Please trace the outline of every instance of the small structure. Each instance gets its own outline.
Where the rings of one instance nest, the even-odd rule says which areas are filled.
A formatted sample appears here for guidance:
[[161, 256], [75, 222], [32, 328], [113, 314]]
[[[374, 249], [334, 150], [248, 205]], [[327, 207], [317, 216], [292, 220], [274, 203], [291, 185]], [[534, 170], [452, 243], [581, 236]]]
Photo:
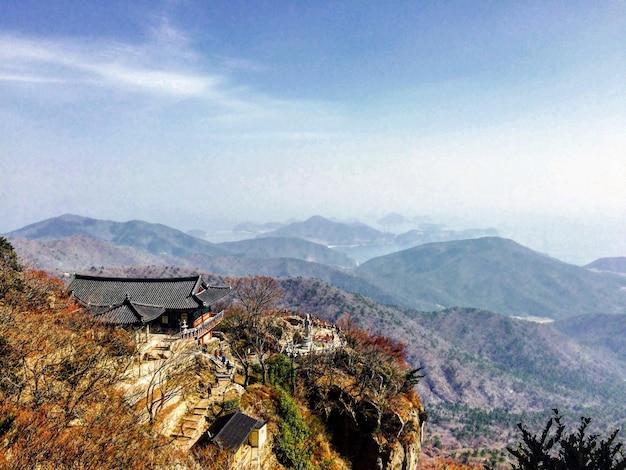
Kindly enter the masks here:
[[230, 286], [212, 286], [204, 282], [200, 275], [176, 278], [124, 278], [92, 276], [75, 274], [68, 287], [68, 293], [87, 309], [88, 312], [107, 324], [145, 326], [148, 333], [150, 325], [169, 330], [177, 330], [182, 338], [194, 338], [201, 344], [212, 337], [211, 331], [223, 319], [223, 312], [216, 313], [212, 311], [212, 305], [230, 293]]
[[302, 337], [298, 339], [296, 335], [292, 335], [292, 339], [284, 341], [282, 345], [282, 352], [291, 357], [295, 357], [308, 354], [330, 352], [335, 350], [344, 346], [345, 341], [341, 337], [341, 333], [338, 328], [334, 325], [314, 319], [307, 313], [305, 317], [295, 316], [283, 317], [290, 325], [294, 326], [298, 333], [303, 332]]
[[235, 467], [242, 468], [248, 468], [254, 458], [258, 461], [260, 457], [260, 450], [263, 446], [267, 438], [266, 421], [257, 420], [239, 411], [235, 413], [224, 417], [216, 422], [213, 427], [218, 427], [217, 433], [213, 436], [209, 435], [210, 442], [216, 445], [223, 450], [229, 450], [235, 453], [234, 458]]
[[312, 344], [311, 331], [311, 319], [309, 314], [307, 312], [304, 322], [304, 334], [303, 343], [304, 347], [310, 348]]

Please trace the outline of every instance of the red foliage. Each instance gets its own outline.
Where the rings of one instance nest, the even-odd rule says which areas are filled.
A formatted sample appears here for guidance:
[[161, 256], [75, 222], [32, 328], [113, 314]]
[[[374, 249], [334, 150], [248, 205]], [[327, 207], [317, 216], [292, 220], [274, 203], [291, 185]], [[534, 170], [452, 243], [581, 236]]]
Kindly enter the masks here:
[[368, 349], [373, 349], [393, 359], [400, 364], [405, 364], [406, 345], [403, 343], [384, 336], [366, 331], [356, 326], [351, 316], [347, 315], [339, 320], [337, 324], [345, 336], [349, 344], [353, 347]]

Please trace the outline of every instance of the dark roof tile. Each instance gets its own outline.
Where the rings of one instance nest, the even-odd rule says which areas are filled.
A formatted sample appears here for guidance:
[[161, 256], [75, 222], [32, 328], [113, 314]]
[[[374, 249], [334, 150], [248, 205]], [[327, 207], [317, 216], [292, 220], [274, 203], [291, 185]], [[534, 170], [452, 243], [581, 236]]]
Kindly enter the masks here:
[[177, 278], [122, 278], [90, 276], [76, 274], [68, 287], [68, 292], [75, 297], [95, 316], [106, 323], [123, 324], [145, 324], [157, 318], [167, 311], [193, 311], [210, 306], [230, 292], [230, 286], [210, 286], [203, 282], [200, 275]]
[[166, 311], [163, 307], [148, 306], [134, 303], [127, 299], [121, 304], [113, 306], [107, 309], [98, 309], [94, 315], [98, 319], [106, 323], [117, 324], [145, 324], [157, 318]]
[[194, 295], [199, 299], [204, 305], [209, 306], [213, 304], [230, 293], [231, 289], [229, 286], [211, 286], [205, 285], [203, 290]]
[[202, 282], [201, 276], [196, 276], [176, 278], [113, 278], [82, 275], [76, 274], [70, 284], [67, 290], [84, 304], [92, 306], [119, 305], [128, 297], [133, 303], [163, 307], [169, 310], [186, 310], [209, 306], [218, 299], [224, 297], [231, 289], [227, 286], [208, 286]]
[[246, 442], [253, 429], [259, 428], [265, 423], [242, 413], [238, 411], [232, 415], [232, 416], [213, 438], [212, 441], [218, 445], [222, 449], [237, 449]]

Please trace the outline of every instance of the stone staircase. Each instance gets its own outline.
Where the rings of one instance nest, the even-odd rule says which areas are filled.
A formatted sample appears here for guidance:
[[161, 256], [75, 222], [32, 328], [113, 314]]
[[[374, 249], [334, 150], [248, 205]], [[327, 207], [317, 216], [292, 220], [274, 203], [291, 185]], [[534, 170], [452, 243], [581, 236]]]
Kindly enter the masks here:
[[205, 419], [206, 414], [211, 402], [209, 398], [202, 398], [194, 405], [193, 409], [184, 416], [181, 421], [176, 432], [171, 435], [174, 439], [174, 444], [178, 446], [188, 448], [192, 447], [206, 429], [207, 427], [207, 423]]
[[216, 372], [216, 383], [211, 386], [207, 398], [201, 398], [188, 413], [184, 415], [175, 431], [172, 435], [174, 439], [174, 444], [187, 449], [191, 448], [208, 428], [208, 424], [205, 417], [209, 408], [215, 403], [221, 403], [224, 401], [235, 398], [238, 394], [226, 390], [233, 384], [232, 380], [233, 374], [232, 370], [227, 372], [225, 366], [223, 372]]

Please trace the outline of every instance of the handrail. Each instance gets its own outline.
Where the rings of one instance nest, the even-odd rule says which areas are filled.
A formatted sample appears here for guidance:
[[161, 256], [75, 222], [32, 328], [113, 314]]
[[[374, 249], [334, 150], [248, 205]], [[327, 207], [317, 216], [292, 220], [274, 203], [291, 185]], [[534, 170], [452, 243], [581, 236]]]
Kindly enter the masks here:
[[[193, 328], [184, 330], [173, 336], [177, 337], [179, 336], [183, 339], [187, 339], [192, 338], [197, 339], [203, 336], [212, 329], [223, 320], [224, 315], [224, 311], [222, 311], [208, 318]], [[196, 323], [194, 321], [194, 326]]]
[[195, 328], [204, 323], [207, 319], [212, 318], [213, 313], [211, 312], [206, 312], [196, 319], [194, 321], [192, 326]]

